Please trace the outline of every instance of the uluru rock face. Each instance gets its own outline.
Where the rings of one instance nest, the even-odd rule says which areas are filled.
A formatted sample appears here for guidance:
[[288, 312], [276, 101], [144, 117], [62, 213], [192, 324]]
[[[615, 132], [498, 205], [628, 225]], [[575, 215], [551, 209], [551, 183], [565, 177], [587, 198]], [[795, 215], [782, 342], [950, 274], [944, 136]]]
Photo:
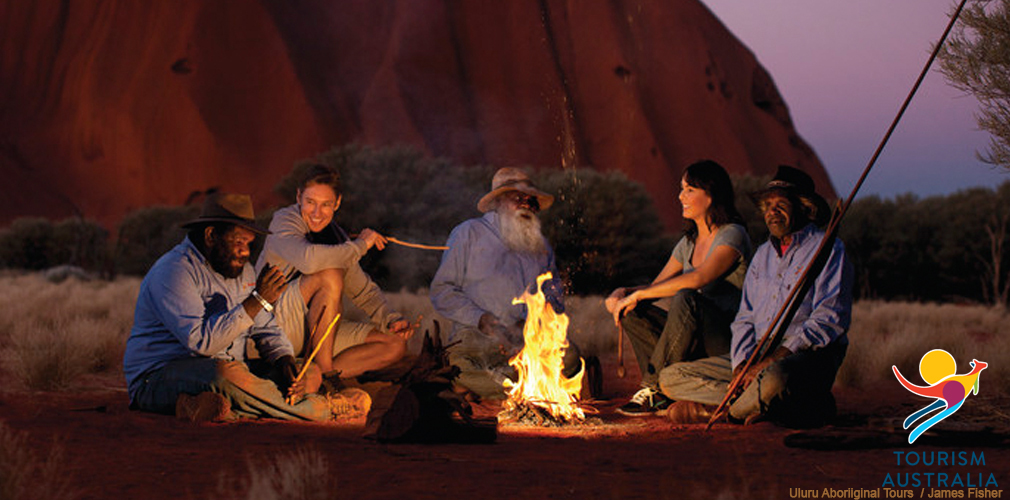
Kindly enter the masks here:
[[783, 162], [811, 172], [822, 192], [834, 194], [820, 161], [794, 130], [786, 107], [767, 72], [698, 0], [447, 1], [303, 0], [162, 1], [158, 2], [0, 0], [0, 173], [0, 224], [28, 214], [58, 218], [78, 214], [113, 226], [125, 212], [152, 204], [181, 204], [194, 192], [214, 187], [251, 193], [260, 207], [276, 203], [272, 188], [296, 161], [350, 141], [374, 145], [405, 144], [468, 164], [578, 166], [622, 171], [647, 185], [670, 227], [678, 225], [677, 184], [682, 167], [699, 158], [714, 158], [734, 173], [770, 174]]

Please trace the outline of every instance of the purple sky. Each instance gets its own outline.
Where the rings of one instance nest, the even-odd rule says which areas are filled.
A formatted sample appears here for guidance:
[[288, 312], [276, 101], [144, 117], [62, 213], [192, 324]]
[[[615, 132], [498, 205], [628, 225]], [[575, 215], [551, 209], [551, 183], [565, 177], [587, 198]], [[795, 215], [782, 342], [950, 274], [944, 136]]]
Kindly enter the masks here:
[[[826, 167], [839, 195], [847, 197], [929, 56], [930, 45], [939, 38], [956, 3], [952, 0], [765, 0], [757, 1], [725, 0], [702, 0], [753, 53], [772, 75], [789, 108], [800, 135], [810, 143]], [[992, 186], [1010, 178], [1010, 174], [976, 160], [974, 152], [987, 146], [988, 134], [978, 130], [973, 116], [978, 102], [948, 86], [934, 65], [858, 195], [877, 194], [886, 197], [909, 192], [924, 196], [949, 193], [972, 186]]]

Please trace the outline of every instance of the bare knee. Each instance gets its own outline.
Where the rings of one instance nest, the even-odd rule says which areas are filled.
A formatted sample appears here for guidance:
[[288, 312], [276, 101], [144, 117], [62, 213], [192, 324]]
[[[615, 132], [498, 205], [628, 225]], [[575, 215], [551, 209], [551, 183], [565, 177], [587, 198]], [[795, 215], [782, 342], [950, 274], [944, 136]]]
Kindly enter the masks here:
[[303, 296], [307, 302], [318, 295], [339, 299], [342, 293], [343, 289], [345, 270], [341, 269], [328, 268], [309, 275], [303, 276], [300, 282], [301, 291]]

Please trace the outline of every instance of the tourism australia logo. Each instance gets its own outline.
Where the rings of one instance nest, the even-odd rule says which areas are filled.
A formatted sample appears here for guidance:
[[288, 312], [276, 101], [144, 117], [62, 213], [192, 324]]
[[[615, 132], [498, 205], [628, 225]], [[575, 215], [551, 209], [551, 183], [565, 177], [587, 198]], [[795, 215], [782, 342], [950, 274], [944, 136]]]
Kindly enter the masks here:
[[[907, 429], [928, 416], [930, 416], [913, 428], [908, 437], [909, 444], [914, 443], [925, 431], [951, 415], [961, 408], [969, 394], [977, 395], [979, 390], [979, 375], [989, 364], [973, 359], [970, 363], [972, 371], [960, 375], [956, 373], [956, 362], [951, 354], [941, 349], [935, 349], [924, 354], [920, 361], [919, 370], [922, 379], [929, 385], [923, 386], [912, 384], [902, 375], [896, 366], [891, 366], [899, 382], [912, 393], [929, 398], [934, 398], [933, 402], [908, 416], [904, 421], [903, 428]], [[929, 415], [938, 410], [937, 414]]]

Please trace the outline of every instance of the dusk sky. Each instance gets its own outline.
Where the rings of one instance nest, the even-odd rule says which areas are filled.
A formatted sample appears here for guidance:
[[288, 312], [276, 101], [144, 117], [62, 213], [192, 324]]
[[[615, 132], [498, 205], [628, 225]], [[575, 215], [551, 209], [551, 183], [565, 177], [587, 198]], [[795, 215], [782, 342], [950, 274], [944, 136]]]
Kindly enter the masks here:
[[[929, 56], [932, 43], [938, 40], [956, 3], [951, 0], [764, 0], [757, 2], [734, 0], [702, 0], [753, 53], [772, 75], [787, 104], [799, 134], [812, 146], [830, 174], [838, 195], [847, 197]], [[974, 117], [978, 101], [947, 85], [935, 64], [858, 195], [878, 194], [886, 198], [909, 191], [922, 196], [948, 194], [967, 187], [995, 185], [1010, 178], [1010, 174], [976, 160], [975, 151], [987, 147], [989, 134], [978, 130]]]

